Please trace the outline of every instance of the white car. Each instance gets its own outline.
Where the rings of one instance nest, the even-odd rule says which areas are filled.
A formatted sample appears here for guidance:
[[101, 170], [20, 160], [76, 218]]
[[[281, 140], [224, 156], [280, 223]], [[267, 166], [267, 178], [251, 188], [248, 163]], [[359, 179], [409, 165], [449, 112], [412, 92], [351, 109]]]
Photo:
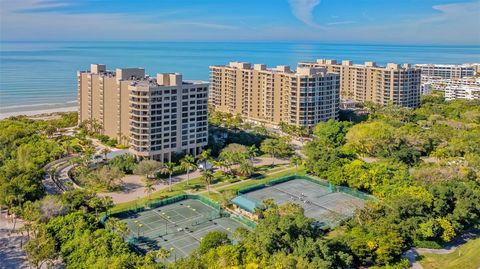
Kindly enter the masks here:
[[201, 171], [207, 170], [211, 170], [213, 167], [213, 165], [211, 163], [207, 162], [199, 162], [198, 165], [198, 169]]

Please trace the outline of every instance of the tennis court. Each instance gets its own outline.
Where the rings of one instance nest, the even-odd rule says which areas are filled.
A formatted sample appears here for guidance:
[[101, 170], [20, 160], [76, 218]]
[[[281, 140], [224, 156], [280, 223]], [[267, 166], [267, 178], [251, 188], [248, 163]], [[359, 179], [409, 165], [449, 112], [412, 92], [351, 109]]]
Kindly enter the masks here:
[[236, 197], [231, 201], [236, 205], [252, 213], [254, 208], [259, 206], [264, 199], [272, 198], [278, 204], [284, 204], [288, 202], [292, 202], [300, 205], [304, 208], [306, 216], [316, 219], [320, 226], [334, 226], [343, 219], [353, 216], [355, 209], [364, 207], [365, 200], [356, 197], [340, 191], [335, 191], [328, 187], [303, 179], [294, 179], [273, 185], [267, 185], [263, 188], [249, 192]]
[[211, 231], [220, 231], [225, 232], [230, 235], [239, 227], [247, 227], [241, 223], [230, 218], [222, 216], [219, 210], [212, 207], [198, 200], [190, 199], [186, 199], [175, 203], [135, 213], [131, 212], [120, 218], [127, 223], [131, 232], [130, 239], [136, 246], [145, 251], [152, 250], [156, 250], [162, 247], [171, 250], [172, 254], [169, 259], [173, 261], [177, 258], [186, 256], [196, 249], [204, 236]]

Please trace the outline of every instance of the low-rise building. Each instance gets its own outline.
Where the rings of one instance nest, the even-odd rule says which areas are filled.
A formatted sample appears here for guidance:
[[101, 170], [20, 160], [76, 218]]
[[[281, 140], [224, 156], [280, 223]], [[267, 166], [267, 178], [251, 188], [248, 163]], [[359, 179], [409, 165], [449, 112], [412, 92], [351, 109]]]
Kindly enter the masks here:
[[423, 83], [422, 85], [427, 84], [429, 84], [432, 89], [432, 90], [436, 90], [445, 91], [446, 88], [452, 86], [459, 86], [457, 87], [464, 86], [468, 87], [473, 86], [473, 87], [477, 86], [480, 86], [480, 78], [468, 77], [467, 78], [457, 79], [432, 79], [428, 81]]
[[431, 94], [433, 90], [432, 83], [433, 82], [426, 82], [421, 84], [421, 95], [427, 95]]
[[128, 68], [118, 69], [114, 72], [107, 70], [105, 65], [91, 64], [91, 71], [79, 71], [77, 76], [78, 82], [79, 123], [86, 121], [92, 121], [100, 124], [99, 132], [129, 144], [131, 152], [138, 157], [163, 161], [171, 159], [172, 153], [189, 153], [195, 155], [201, 152], [203, 146], [207, 146], [208, 82], [202, 81], [182, 81], [182, 74], [176, 73], [159, 74], [155, 77], [146, 76], [143, 68]]
[[445, 88], [445, 100], [449, 101], [452, 100], [459, 99], [476, 100], [480, 100], [480, 86], [457, 85], [450, 85]]
[[459, 79], [467, 77], [473, 77], [476, 73], [476, 68], [475, 64], [464, 64], [460, 65], [446, 64], [417, 64], [414, 66], [420, 69], [423, 77], [435, 78], [440, 79]]

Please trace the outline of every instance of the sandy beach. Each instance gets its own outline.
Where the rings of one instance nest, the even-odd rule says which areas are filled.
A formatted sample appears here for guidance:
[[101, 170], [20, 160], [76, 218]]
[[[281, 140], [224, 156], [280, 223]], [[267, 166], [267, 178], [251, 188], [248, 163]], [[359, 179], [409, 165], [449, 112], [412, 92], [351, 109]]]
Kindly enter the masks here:
[[76, 106], [46, 109], [39, 110], [25, 111], [16, 111], [12, 112], [0, 113], [0, 120], [14, 116], [18, 116], [22, 115], [29, 116], [46, 116], [49, 114], [59, 112], [70, 112], [77, 111], [77, 106], [75, 105]]

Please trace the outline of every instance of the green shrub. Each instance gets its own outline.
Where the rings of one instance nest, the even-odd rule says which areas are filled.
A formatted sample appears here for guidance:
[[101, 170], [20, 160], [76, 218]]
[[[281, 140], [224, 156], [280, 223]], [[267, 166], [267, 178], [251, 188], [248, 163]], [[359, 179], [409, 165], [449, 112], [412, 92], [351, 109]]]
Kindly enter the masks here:
[[435, 241], [421, 240], [416, 240], [418, 241], [414, 241], [414, 243], [415, 247], [420, 248], [438, 249], [441, 249], [443, 246], [439, 243]]

